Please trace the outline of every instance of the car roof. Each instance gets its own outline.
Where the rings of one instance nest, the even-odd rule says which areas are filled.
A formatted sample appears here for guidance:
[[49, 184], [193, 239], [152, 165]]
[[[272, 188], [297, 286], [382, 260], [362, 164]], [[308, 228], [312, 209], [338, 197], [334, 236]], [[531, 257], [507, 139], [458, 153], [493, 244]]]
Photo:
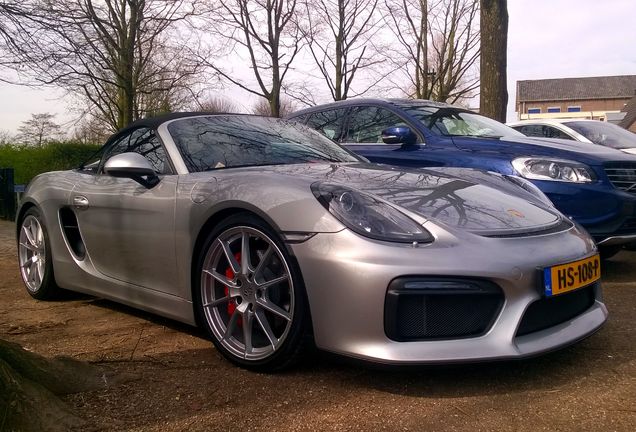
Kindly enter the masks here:
[[294, 117], [309, 113], [331, 109], [342, 108], [359, 105], [366, 105], [370, 104], [399, 107], [404, 105], [417, 106], [426, 106], [444, 108], [450, 108], [463, 109], [462, 107], [458, 107], [450, 104], [424, 99], [392, 98], [353, 98], [329, 103], [316, 105], [311, 107], [296, 111], [289, 115], [288, 117]]
[[536, 124], [557, 125], [569, 122], [599, 122], [599, 120], [586, 119], [570, 118], [560, 118], [558, 119], [536, 119], [524, 120], [513, 122], [507, 123], [508, 126], [520, 126], [530, 124]]
[[162, 124], [168, 121], [183, 118], [205, 116], [214, 116], [223, 115], [238, 116], [265, 117], [259, 115], [240, 113], [224, 113], [200, 111], [198, 112], [173, 112], [136, 120], [125, 127], [116, 132], [108, 138], [105, 145], [133, 130], [142, 127], [146, 127], [152, 129], [157, 129]]

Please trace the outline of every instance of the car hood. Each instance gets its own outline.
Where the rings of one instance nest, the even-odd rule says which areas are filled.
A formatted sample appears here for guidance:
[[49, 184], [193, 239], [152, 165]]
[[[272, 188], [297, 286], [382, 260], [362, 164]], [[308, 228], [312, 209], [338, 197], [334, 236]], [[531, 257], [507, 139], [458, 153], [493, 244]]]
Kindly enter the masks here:
[[463, 150], [472, 151], [482, 151], [488, 148], [499, 153], [506, 154], [512, 158], [526, 156], [546, 156], [574, 160], [591, 165], [598, 165], [608, 161], [627, 161], [636, 162], [636, 157], [621, 151], [604, 146], [576, 141], [552, 138], [538, 138], [522, 136], [507, 136], [500, 138], [456, 137], [452, 137], [454, 144]]
[[289, 182], [313, 182], [318, 181], [337, 184], [370, 194], [423, 218], [440, 223], [446, 226], [483, 234], [528, 232], [544, 230], [563, 222], [562, 217], [556, 210], [541, 202], [533, 195], [500, 175], [469, 169], [445, 168], [411, 170], [384, 165], [355, 163], [351, 164], [302, 164], [260, 168], [260, 173], [267, 171], [290, 177]]

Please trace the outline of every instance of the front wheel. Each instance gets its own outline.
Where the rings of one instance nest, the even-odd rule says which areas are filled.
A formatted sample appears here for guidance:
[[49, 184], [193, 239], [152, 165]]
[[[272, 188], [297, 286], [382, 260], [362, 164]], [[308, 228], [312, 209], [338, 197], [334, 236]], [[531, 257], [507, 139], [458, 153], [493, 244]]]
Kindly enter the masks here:
[[302, 351], [309, 321], [301, 275], [295, 263], [274, 231], [261, 220], [249, 214], [234, 215], [220, 223], [208, 236], [203, 246], [198, 265], [198, 279], [194, 298], [199, 320], [210, 334], [217, 349], [229, 360], [244, 367], [264, 371], [280, 370], [293, 364]]

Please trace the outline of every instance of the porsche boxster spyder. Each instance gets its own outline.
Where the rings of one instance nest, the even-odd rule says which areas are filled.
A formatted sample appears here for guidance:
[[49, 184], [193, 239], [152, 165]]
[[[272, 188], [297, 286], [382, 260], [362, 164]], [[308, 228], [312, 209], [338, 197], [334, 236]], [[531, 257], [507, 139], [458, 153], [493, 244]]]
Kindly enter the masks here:
[[29, 294], [40, 300], [54, 296], [60, 288], [99, 296], [205, 328], [217, 349], [232, 362], [252, 369], [273, 370], [291, 365], [311, 342], [324, 350], [371, 361], [394, 364], [418, 364], [520, 358], [564, 347], [593, 333], [605, 322], [608, 313], [601, 299], [600, 262], [593, 239], [574, 222], [560, 214], [540, 191], [526, 180], [476, 170], [444, 168], [412, 170], [368, 163], [316, 132], [296, 123], [254, 116], [183, 113], [140, 120], [111, 137], [95, 157], [75, 170], [39, 174], [28, 186], [16, 219], [20, 271]]

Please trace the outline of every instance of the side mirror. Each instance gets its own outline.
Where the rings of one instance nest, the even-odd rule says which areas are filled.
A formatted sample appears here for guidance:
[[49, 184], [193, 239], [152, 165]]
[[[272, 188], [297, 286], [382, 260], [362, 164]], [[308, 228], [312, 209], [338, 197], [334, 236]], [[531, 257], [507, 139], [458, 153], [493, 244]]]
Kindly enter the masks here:
[[405, 126], [397, 126], [395, 127], [391, 127], [383, 130], [381, 136], [384, 143], [389, 144], [397, 144], [412, 145], [416, 144], [417, 140], [417, 136], [409, 127]]
[[137, 153], [131, 152], [126, 152], [114, 156], [108, 159], [105, 164], [103, 169], [106, 174], [115, 177], [130, 178], [149, 188], [152, 187], [158, 183], [158, 179], [153, 168], [148, 160], [143, 156]]

